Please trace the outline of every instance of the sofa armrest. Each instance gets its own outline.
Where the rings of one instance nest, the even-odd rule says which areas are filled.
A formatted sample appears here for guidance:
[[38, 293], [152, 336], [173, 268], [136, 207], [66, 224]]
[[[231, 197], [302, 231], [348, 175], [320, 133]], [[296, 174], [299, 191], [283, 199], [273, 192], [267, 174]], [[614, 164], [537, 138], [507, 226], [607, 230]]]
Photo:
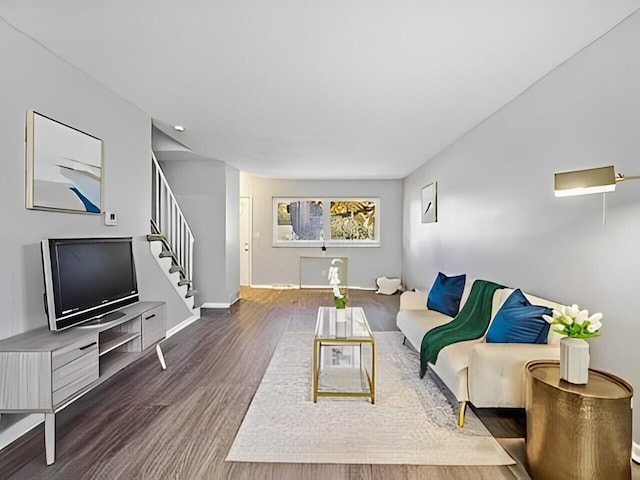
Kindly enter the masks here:
[[426, 310], [427, 297], [427, 293], [423, 292], [412, 291], [408, 291], [402, 293], [400, 297], [400, 310]]
[[477, 407], [491, 407], [524, 408], [526, 387], [525, 364], [532, 360], [558, 360], [560, 356], [560, 345], [512, 343], [481, 343], [474, 346], [470, 354], [468, 372], [468, 385], [470, 401]]

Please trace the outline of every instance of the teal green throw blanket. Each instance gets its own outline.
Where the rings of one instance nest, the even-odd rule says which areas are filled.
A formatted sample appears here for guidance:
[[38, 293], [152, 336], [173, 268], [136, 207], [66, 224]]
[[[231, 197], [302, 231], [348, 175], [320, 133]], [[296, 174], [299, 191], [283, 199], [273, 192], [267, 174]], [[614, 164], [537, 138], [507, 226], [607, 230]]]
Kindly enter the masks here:
[[432, 329], [424, 335], [421, 345], [420, 358], [421, 362], [420, 369], [420, 378], [424, 377], [428, 363], [435, 363], [441, 349], [453, 343], [480, 338], [486, 331], [490, 322], [493, 295], [497, 289], [504, 288], [503, 286], [486, 280], [476, 280], [472, 286], [469, 297], [456, 317], [448, 323]]

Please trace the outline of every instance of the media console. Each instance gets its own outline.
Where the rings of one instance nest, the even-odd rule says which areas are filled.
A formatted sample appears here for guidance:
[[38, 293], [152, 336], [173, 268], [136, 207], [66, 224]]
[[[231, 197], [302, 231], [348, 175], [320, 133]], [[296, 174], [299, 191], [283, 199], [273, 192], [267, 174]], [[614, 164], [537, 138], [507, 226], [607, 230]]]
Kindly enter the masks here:
[[47, 465], [55, 461], [55, 414], [142, 356], [154, 345], [162, 368], [166, 367], [159, 343], [166, 335], [165, 302], [140, 302], [117, 310], [124, 315], [94, 325], [87, 324], [55, 333], [44, 326], [0, 341], [0, 378], [2, 382], [0, 394], [0, 413], [45, 413], [45, 440]]

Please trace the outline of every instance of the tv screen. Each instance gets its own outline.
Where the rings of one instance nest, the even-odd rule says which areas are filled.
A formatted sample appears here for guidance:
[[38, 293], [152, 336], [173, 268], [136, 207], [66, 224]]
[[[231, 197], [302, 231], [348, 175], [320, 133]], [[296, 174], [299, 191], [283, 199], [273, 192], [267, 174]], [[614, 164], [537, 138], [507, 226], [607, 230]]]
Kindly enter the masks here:
[[131, 237], [119, 238], [49, 239], [42, 242], [43, 261], [45, 284], [46, 306], [50, 330], [60, 330], [102, 316], [117, 309], [138, 301], [138, 292]]

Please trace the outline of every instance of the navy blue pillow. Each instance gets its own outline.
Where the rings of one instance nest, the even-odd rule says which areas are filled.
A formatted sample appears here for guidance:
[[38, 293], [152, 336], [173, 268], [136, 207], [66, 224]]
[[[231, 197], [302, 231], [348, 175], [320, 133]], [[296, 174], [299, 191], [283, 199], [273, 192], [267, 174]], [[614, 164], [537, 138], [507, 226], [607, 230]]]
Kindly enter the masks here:
[[465, 284], [466, 276], [465, 274], [449, 277], [440, 272], [439, 273], [428, 295], [427, 304], [428, 309], [437, 311], [446, 315], [453, 317], [457, 315], [459, 310], [462, 295]]
[[487, 333], [486, 338], [486, 343], [530, 343], [545, 344], [547, 339], [550, 325], [541, 315], [552, 315], [552, 309], [544, 306], [531, 305], [520, 289], [516, 289], [506, 300], [497, 313]]

